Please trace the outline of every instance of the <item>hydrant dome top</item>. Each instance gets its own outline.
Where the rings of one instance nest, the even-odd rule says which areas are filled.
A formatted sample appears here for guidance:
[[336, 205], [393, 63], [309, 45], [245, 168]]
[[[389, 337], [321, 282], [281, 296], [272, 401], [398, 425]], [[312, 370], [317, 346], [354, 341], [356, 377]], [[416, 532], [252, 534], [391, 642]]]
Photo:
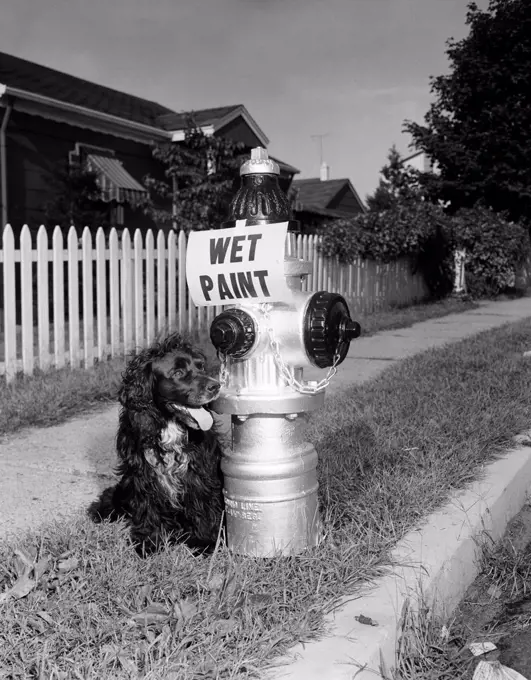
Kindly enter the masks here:
[[251, 158], [243, 163], [240, 169], [240, 175], [257, 174], [271, 174], [280, 175], [280, 169], [278, 163], [269, 158], [267, 150], [262, 147], [256, 147], [251, 150]]

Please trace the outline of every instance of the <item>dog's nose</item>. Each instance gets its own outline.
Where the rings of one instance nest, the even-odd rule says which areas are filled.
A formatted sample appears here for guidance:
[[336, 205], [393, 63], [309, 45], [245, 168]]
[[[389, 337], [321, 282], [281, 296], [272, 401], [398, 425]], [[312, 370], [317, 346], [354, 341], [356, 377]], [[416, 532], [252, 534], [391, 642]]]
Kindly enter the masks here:
[[218, 381], [214, 381], [207, 387], [208, 392], [212, 393], [216, 392], [220, 389], [221, 385], [220, 384]]

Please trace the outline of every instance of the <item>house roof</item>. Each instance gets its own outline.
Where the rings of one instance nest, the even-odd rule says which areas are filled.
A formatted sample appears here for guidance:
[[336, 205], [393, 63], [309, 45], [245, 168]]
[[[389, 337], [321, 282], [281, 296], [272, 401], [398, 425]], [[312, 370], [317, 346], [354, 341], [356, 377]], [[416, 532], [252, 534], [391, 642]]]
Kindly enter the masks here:
[[318, 178], [313, 178], [309, 179], [302, 179], [294, 180], [293, 187], [299, 190], [298, 199], [303, 205], [311, 204], [322, 209], [327, 208], [329, 204], [339, 191], [343, 189], [345, 185], [350, 180], [346, 179], [328, 180], [322, 181]]
[[118, 91], [5, 53], [0, 52], [0, 83], [89, 109], [99, 111], [134, 122], [157, 127], [157, 119], [165, 115], [174, 113], [170, 109], [157, 103]]
[[[119, 134], [123, 134], [123, 126], [145, 125], [149, 128], [142, 133], [146, 138], [151, 134], [179, 141], [185, 129], [188, 113], [184, 112], [180, 113], [154, 102], [109, 88], [26, 60], [0, 51], [0, 99], [2, 94], [2, 85], [7, 86], [7, 94], [10, 95], [9, 89], [16, 90], [16, 96], [36, 96], [46, 98], [48, 107], [60, 106], [80, 107], [85, 110], [85, 121], [92, 116], [112, 116], [118, 121], [124, 121]], [[270, 141], [242, 104], [227, 106], [192, 111], [196, 124], [200, 127], [212, 126], [214, 131], [222, 128], [241, 116], [264, 146]], [[277, 160], [284, 171], [294, 174], [300, 171], [296, 168]], [[82, 115], [77, 110], [75, 115]]]
[[345, 216], [345, 211], [330, 208], [329, 205], [337, 195], [347, 187], [348, 187], [364, 212], [365, 208], [360, 198], [349, 179], [322, 180], [319, 178], [311, 178], [309, 179], [299, 179], [293, 181], [293, 187], [298, 190], [297, 202], [301, 205], [300, 210], [333, 217]]
[[289, 174], [296, 174], [300, 173], [300, 170], [294, 166], [290, 165], [291, 164], [286, 163], [279, 159], [270, 155], [269, 154], [269, 158], [278, 164], [281, 171], [283, 171]]
[[198, 110], [188, 113], [184, 112], [178, 113], [173, 111], [159, 116], [156, 123], [166, 130], [171, 130], [184, 129], [186, 126], [186, 120], [188, 115], [193, 115], [196, 125], [200, 126], [212, 125], [223, 118], [239, 109], [241, 105], [229, 106]]

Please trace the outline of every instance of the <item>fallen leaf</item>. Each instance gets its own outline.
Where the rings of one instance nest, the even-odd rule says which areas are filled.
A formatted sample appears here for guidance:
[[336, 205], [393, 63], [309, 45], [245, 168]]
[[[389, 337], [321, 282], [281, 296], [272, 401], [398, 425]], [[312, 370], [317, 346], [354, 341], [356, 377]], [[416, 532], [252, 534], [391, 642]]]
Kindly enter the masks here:
[[179, 620], [188, 620], [192, 618], [197, 613], [198, 609], [197, 602], [190, 599], [183, 599], [175, 602], [173, 608], [173, 613], [175, 617]]
[[492, 599], [498, 599], [500, 598], [502, 594], [502, 589], [498, 586], [499, 585], [493, 584], [488, 588], [487, 593]]
[[47, 557], [42, 558], [37, 562], [35, 563], [33, 568], [34, 570], [34, 576], [37, 581], [45, 574], [48, 569], [51, 560], [50, 556], [45, 556]]
[[220, 590], [223, 586], [224, 582], [224, 575], [217, 573], [211, 575], [207, 582], [206, 587], [207, 590], [212, 591]]
[[33, 569], [37, 552], [36, 548], [26, 550], [19, 548], [14, 550], [15, 557], [14, 562], [15, 568], [17, 572], [17, 577], [25, 573], [27, 569]]
[[238, 620], [232, 617], [227, 619], [217, 619], [208, 624], [206, 628], [207, 631], [217, 635], [220, 637], [224, 637], [234, 631], [238, 626]]
[[484, 642], [478, 642], [470, 643], [468, 646], [470, 650], [474, 656], [478, 656], [487, 653], [496, 649], [496, 645], [489, 641]]
[[491, 662], [480, 660], [475, 669], [473, 676], [473, 680], [526, 680], [525, 677], [516, 671], [505, 666], [498, 662]]
[[375, 621], [369, 617], [367, 617], [362, 614], [359, 615], [354, 617], [358, 622], [364, 625], [374, 626], [378, 626], [379, 624]]
[[64, 573], [72, 570], [78, 567], [79, 563], [79, 559], [75, 557], [71, 557], [67, 559], [63, 559], [58, 562], [58, 571]]
[[134, 624], [146, 626], [165, 623], [169, 620], [170, 614], [166, 607], [160, 604], [155, 603], [150, 605], [140, 612], [132, 616], [130, 620]]
[[31, 578], [28, 573], [26, 573], [19, 578], [18, 578], [14, 585], [4, 593], [0, 594], [0, 604], [6, 602], [10, 599], [15, 599], [17, 600], [25, 597], [36, 587], [36, 581]]

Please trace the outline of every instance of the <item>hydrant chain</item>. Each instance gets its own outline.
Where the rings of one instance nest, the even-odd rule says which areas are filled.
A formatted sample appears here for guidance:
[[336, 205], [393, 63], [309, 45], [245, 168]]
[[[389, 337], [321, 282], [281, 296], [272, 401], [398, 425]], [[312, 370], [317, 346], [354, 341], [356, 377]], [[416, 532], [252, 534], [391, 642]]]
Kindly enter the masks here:
[[217, 354], [220, 361], [219, 377], [219, 381], [222, 388], [226, 387], [228, 383], [228, 377], [227, 360], [227, 356], [218, 350]]
[[270, 317], [269, 313], [270, 307], [268, 303], [264, 303], [259, 306], [267, 325], [266, 327], [275, 363], [279, 371], [288, 385], [297, 391], [302, 394], [314, 395], [326, 389], [337, 372], [337, 366], [340, 362], [341, 358], [339, 348], [339, 343], [334, 356], [333, 363], [328, 372], [325, 378], [320, 381], [315, 385], [310, 385], [306, 383], [302, 383], [295, 378], [293, 373], [283, 360], [280, 351], [280, 346], [278, 341], [275, 336], [273, 327], [270, 323]]

